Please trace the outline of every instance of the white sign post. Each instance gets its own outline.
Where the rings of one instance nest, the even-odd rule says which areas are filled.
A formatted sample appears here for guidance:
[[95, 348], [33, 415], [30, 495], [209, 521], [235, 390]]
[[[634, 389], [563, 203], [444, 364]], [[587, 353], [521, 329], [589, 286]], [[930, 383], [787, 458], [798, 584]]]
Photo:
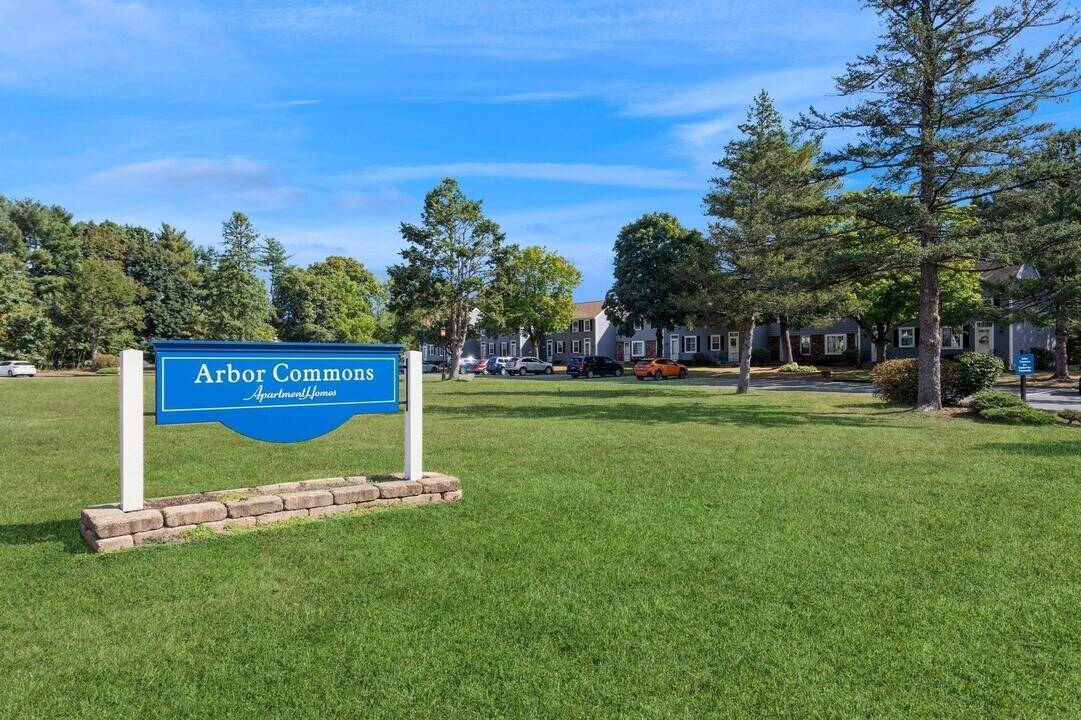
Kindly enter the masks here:
[[420, 351], [407, 351], [405, 355], [406, 369], [405, 451], [404, 479], [409, 480], [420, 480], [422, 476], [422, 450], [423, 440], [422, 417], [422, 359]]
[[125, 512], [144, 509], [144, 390], [143, 351], [128, 348], [120, 353], [120, 509]]

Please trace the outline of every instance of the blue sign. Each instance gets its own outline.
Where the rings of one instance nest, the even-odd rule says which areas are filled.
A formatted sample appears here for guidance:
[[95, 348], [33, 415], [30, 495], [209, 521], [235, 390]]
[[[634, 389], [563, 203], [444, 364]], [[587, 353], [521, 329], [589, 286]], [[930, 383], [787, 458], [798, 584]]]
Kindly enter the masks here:
[[1030, 376], [1035, 374], [1035, 354], [1016, 354], [1014, 358], [1015, 374], [1019, 376]]
[[156, 340], [152, 342], [156, 352], [156, 424], [172, 424], [218, 422], [250, 438], [273, 442], [299, 442], [326, 434], [357, 414], [394, 413], [399, 410], [399, 345]]

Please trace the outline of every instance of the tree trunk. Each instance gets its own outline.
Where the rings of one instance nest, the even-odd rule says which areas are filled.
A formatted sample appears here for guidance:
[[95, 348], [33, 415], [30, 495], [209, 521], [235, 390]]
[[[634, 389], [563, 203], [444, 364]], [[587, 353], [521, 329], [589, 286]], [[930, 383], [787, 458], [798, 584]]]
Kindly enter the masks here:
[[1053, 379], [1058, 380], [1068, 380], [1072, 379], [1069, 372], [1068, 359], [1068, 331], [1066, 319], [1058, 318], [1055, 324], [1056, 343], [1055, 350], [1055, 370]]
[[877, 323], [875, 327], [875, 333], [872, 339], [876, 349], [876, 363], [883, 362], [887, 359], [888, 335], [888, 330], [883, 323]]
[[90, 361], [92, 364], [99, 351], [100, 345], [100, 330], [95, 329], [92, 336], [90, 355]]
[[793, 362], [791, 338], [791, 330], [789, 324], [789, 319], [787, 315], [782, 315], [779, 320], [780, 340], [780, 360], [781, 364], [787, 364]]
[[740, 366], [739, 379], [736, 392], [739, 394], [745, 394], [749, 392], [749, 387], [751, 376], [751, 368], [752, 340], [755, 321], [753, 313], [748, 319], [747, 324], [739, 329], [740, 357]]
[[941, 340], [939, 282], [939, 267], [933, 262], [925, 260], [920, 263], [920, 339], [918, 353], [918, 389], [917, 410], [925, 412], [941, 411]]
[[[541, 349], [544, 338], [543, 334], [538, 332], [530, 332], [529, 337], [533, 352], [532, 355], [539, 358], [542, 357]], [[550, 358], [544, 357], [544, 361], [550, 361]]]
[[920, 244], [925, 254], [920, 262], [920, 339], [918, 351], [918, 411], [931, 412], [941, 410], [941, 354], [939, 267], [934, 256], [926, 254], [940, 244], [940, 223], [936, 206], [937, 178], [935, 172], [936, 114], [942, 104], [936, 96], [935, 40], [932, 29], [933, 17], [931, 0], [920, 0], [922, 58], [920, 62], [921, 83], [918, 156], [919, 160], [919, 202], [922, 212], [920, 223]]

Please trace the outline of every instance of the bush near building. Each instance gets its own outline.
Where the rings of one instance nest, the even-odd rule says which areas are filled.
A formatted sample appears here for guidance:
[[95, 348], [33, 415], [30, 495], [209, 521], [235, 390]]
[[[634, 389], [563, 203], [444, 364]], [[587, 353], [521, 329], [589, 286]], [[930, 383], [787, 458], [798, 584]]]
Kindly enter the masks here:
[[[943, 362], [941, 369], [941, 382], [943, 403], [954, 406], [967, 396], [992, 388], [1004, 367], [998, 357], [976, 353], [964, 353], [951, 362]], [[916, 359], [887, 360], [876, 365], [870, 375], [877, 396], [887, 401], [910, 405], [916, 405], [918, 394], [918, 363]]]

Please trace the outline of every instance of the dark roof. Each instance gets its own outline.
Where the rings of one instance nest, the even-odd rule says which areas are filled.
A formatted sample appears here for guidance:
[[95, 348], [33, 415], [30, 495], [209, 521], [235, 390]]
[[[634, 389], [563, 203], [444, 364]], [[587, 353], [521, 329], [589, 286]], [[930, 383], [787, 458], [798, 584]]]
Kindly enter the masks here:
[[988, 261], [979, 261], [975, 263], [975, 269], [981, 272], [982, 279], [989, 282], [999, 282], [1016, 278], [1018, 277], [1024, 265], [1009, 265], [998, 262]]

